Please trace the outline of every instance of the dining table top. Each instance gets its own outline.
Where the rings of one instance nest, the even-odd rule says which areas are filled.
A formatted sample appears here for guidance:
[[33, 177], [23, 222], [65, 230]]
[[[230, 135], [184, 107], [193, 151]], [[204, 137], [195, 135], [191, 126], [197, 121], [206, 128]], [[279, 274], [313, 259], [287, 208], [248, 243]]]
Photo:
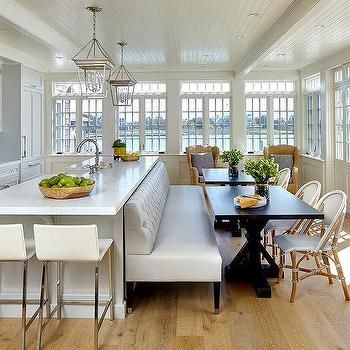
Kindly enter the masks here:
[[280, 220], [299, 219], [324, 219], [324, 214], [309, 205], [286, 190], [279, 186], [270, 186], [269, 193], [269, 199], [264, 207], [256, 208], [250, 208], [242, 209], [234, 203], [234, 198], [240, 195], [249, 194], [254, 194], [254, 186], [214, 186], [205, 188], [212, 209], [216, 218], [223, 219], [241, 218], [255, 220], [269, 220], [276, 219]]
[[237, 177], [233, 177], [229, 176], [229, 168], [203, 168], [202, 171], [205, 184], [219, 184], [235, 186], [240, 185], [251, 185], [256, 183], [253, 177], [241, 171], [239, 173]]

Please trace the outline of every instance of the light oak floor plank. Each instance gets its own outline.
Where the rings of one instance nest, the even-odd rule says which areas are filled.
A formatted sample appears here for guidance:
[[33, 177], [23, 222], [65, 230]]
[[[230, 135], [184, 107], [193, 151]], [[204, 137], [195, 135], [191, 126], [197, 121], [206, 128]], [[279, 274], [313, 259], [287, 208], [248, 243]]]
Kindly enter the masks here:
[[[273, 297], [269, 299], [257, 299], [250, 285], [244, 282], [222, 282], [222, 309], [219, 315], [213, 314], [213, 289], [211, 284], [201, 283], [145, 283], [139, 284], [136, 291], [134, 312], [125, 320], [105, 321], [100, 332], [100, 350], [120, 350], [194, 350], [198, 349], [213, 350], [217, 349], [226, 350], [314, 349], [341, 350], [350, 349], [350, 303], [344, 301], [341, 287], [338, 281], [329, 286], [327, 279], [319, 276], [308, 278], [298, 285], [295, 304], [289, 303], [290, 283], [290, 275], [288, 271], [280, 285], [274, 279], [270, 280]], [[43, 342], [43, 349], [58, 350], [87, 350], [92, 348], [92, 320], [53, 320], [45, 331]], [[18, 350], [20, 319], [0, 319], [0, 350]], [[223, 258], [224, 264], [228, 264], [244, 242], [244, 238], [231, 238], [229, 231], [217, 230], [216, 235]], [[339, 246], [340, 257], [348, 283], [350, 282], [350, 221], [347, 217]], [[28, 333], [27, 340], [28, 350], [35, 349], [36, 322]]]

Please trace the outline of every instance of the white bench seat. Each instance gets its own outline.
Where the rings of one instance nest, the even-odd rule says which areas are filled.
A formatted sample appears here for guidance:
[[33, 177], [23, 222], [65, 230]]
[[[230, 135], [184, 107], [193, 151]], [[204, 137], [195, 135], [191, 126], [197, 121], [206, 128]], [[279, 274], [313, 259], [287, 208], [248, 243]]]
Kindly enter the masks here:
[[210, 219], [202, 186], [177, 185], [169, 185], [169, 178], [163, 163], [159, 161], [126, 204], [124, 210], [125, 215], [126, 249], [127, 253], [126, 260], [127, 301], [129, 313], [131, 309], [133, 286], [135, 282], [214, 282], [214, 304], [217, 312], [219, 305], [222, 260], [218, 248], [212, 223]]
[[222, 260], [219, 253], [213, 229], [213, 225], [209, 217], [202, 188], [198, 186], [170, 186], [166, 203], [152, 252], [147, 256], [138, 254], [128, 255], [126, 264], [127, 280], [134, 281], [204, 281], [221, 281], [221, 272]]

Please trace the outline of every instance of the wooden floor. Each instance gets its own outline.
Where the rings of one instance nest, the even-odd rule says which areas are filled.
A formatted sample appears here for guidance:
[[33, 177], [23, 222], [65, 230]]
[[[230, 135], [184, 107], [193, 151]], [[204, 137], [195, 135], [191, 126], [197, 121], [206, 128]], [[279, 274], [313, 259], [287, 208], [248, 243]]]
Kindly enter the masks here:
[[[350, 302], [345, 302], [339, 282], [329, 286], [327, 279], [319, 276], [307, 279], [298, 285], [297, 298], [294, 304], [289, 304], [290, 275], [286, 274], [284, 281], [280, 284], [276, 284], [275, 280], [270, 280], [274, 296], [270, 299], [257, 299], [250, 285], [243, 283], [222, 283], [222, 309], [219, 315], [212, 314], [212, 285], [202, 283], [146, 284], [139, 285], [136, 296], [134, 313], [125, 320], [105, 321], [100, 336], [100, 349], [108, 350], [117, 349], [145, 349], [149, 350], [164, 349], [179, 349], [188, 350], [205, 349], [209, 350], [218, 349], [328, 349], [350, 349]], [[82, 349], [87, 350], [92, 348], [92, 322], [88, 320], [53, 320], [45, 331], [43, 341], [44, 349]], [[19, 319], [0, 319], [0, 350], [17, 349], [20, 323]], [[243, 238], [230, 238], [229, 232], [217, 231], [217, 237], [225, 264], [229, 261], [243, 242]], [[350, 282], [350, 220], [347, 219], [340, 242], [340, 255], [348, 283]], [[36, 326], [28, 334], [28, 349], [34, 349], [34, 345]]]

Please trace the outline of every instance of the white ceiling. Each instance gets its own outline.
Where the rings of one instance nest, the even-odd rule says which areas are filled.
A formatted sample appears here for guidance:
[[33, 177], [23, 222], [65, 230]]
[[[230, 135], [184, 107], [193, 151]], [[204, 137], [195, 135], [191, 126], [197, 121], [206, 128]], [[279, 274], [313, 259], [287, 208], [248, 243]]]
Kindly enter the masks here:
[[324, 2], [324, 6], [319, 6], [318, 10], [311, 15], [309, 20], [301, 25], [297, 26], [291, 31], [286, 36], [260, 63], [258, 69], [299, 69], [332, 55], [350, 46], [350, 0], [328, 0]]
[[[126, 58], [127, 66], [133, 71], [231, 71], [244, 72], [254, 69], [277, 69], [290, 70], [299, 69], [350, 46], [350, 0], [127, 0], [1, 0], [0, 13], [0, 56], [8, 57], [4, 54], [12, 47], [16, 49], [17, 56], [26, 59], [32, 56], [37, 66], [47, 71], [65, 71], [74, 69], [71, 58], [91, 37], [91, 14], [85, 10], [86, 6], [95, 5], [102, 7], [103, 11], [97, 15], [97, 36], [114, 59], [119, 62], [119, 49], [115, 43], [127, 39]], [[259, 12], [259, 18], [248, 15]], [[18, 52], [26, 53], [22, 57]]]
[[[103, 8], [97, 19], [97, 35], [107, 50], [118, 62], [119, 51], [115, 43], [126, 39], [129, 44], [126, 51], [128, 66], [135, 70], [156, 70], [160, 71], [173, 70], [226, 70], [233, 71], [235, 67], [264, 36], [275, 22], [279, 19], [295, 0], [128, 0], [100, 0], [94, 3]], [[94, 4], [93, 1], [81, 0], [17, 0], [11, 1], [49, 26], [54, 31], [63, 37], [78, 49], [91, 38], [91, 14], [85, 10], [86, 6]], [[16, 28], [12, 27], [11, 31], [0, 33], [0, 41], [4, 40], [9, 45], [14, 45], [18, 49], [29, 52], [38, 59], [45, 61], [49, 70], [66, 70], [72, 67], [70, 60], [75, 52], [67, 52], [53, 42], [44, 42], [30, 35], [27, 39], [23, 33], [16, 33]], [[56, 60], [54, 55], [65, 56], [65, 60]], [[250, 13], [261, 13], [260, 17], [249, 16]], [[237, 36], [245, 36], [238, 40]], [[0, 27], [5, 25], [0, 21]]]

